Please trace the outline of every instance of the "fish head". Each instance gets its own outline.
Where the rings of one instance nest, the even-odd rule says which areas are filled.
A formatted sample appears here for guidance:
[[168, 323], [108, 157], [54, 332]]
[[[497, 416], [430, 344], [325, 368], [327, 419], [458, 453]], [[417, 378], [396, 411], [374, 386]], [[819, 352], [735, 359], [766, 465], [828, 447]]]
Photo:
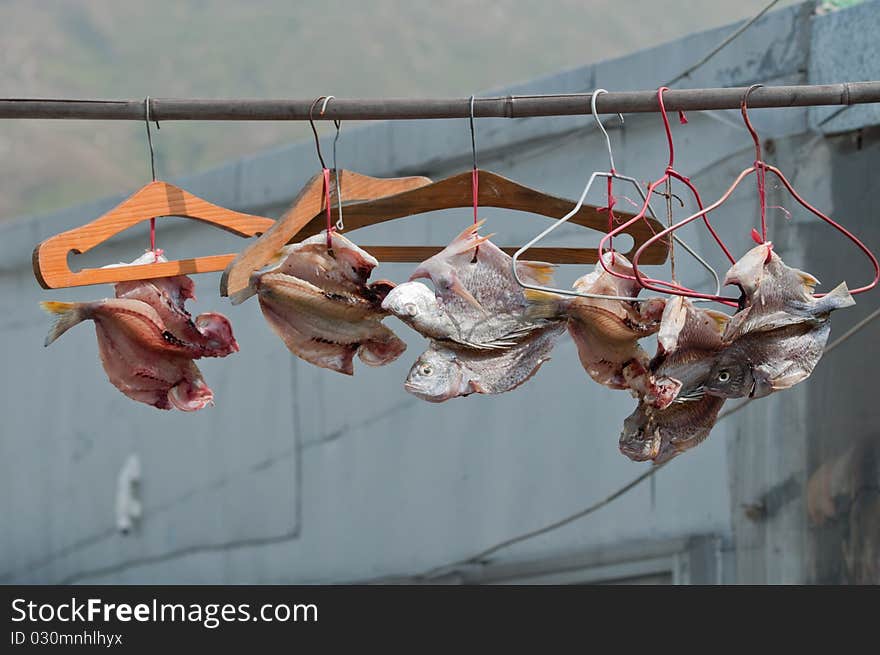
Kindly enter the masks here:
[[382, 309], [391, 313], [424, 334], [434, 334], [432, 328], [443, 322], [444, 314], [440, 308], [434, 292], [425, 285], [419, 282], [407, 282], [396, 287], [389, 292], [382, 303]]
[[714, 364], [704, 384], [706, 393], [723, 398], [731, 398], [752, 397], [757, 390], [756, 379], [751, 364], [729, 355], [722, 354]]
[[757, 290], [764, 276], [766, 265], [776, 256], [772, 249], [772, 243], [766, 242], [753, 248], [741, 258], [728, 270], [723, 281], [724, 285], [737, 285], [747, 297], [751, 297]]
[[644, 403], [640, 403], [634, 412], [625, 419], [619, 442], [619, 448], [622, 454], [635, 461], [645, 461], [653, 459], [659, 452], [661, 444], [661, 437], [660, 433], [653, 424], [651, 417], [651, 411]]
[[239, 347], [233, 333], [231, 324], [227, 317], [221, 314], [213, 312], [206, 312], [196, 317], [194, 321], [197, 329], [206, 339], [206, 348], [212, 355], [223, 356], [239, 351]]
[[465, 395], [471, 391], [469, 381], [465, 380], [464, 372], [451, 351], [437, 350], [432, 348], [423, 353], [414, 364], [409, 373], [405, 382], [404, 387], [408, 392], [430, 402], [442, 402], [461, 395]]

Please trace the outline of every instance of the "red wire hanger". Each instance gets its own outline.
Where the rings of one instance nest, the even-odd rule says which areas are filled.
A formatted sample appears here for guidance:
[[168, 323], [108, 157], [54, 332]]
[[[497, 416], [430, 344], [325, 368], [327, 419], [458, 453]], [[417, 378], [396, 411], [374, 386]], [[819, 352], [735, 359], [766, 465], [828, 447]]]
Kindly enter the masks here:
[[[746, 127], [754, 143], [755, 149], [755, 160], [753, 165], [741, 172], [723, 195], [713, 204], [667, 228], [648, 239], [635, 253], [632, 263], [636, 279], [647, 288], [654, 288], [648, 285], [651, 280], [642, 276], [637, 266], [643, 250], [658, 240], [667, 238], [677, 230], [723, 204], [743, 180], [751, 174], [756, 174], [757, 186], [760, 208], [761, 234], [752, 228], [752, 238], [759, 243], [767, 243], [765, 178], [767, 172], [772, 173], [782, 184], [793, 198], [804, 208], [840, 232], [865, 254], [873, 267], [874, 273], [873, 279], [869, 284], [850, 290], [853, 295], [865, 292], [875, 287], [880, 279], [880, 266], [876, 257], [866, 245], [847, 229], [814, 207], [801, 197], [783, 173], [777, 168], [763, 161], [760, 140], [748, 116], [747, 102], [750, 94], [762, 85], [756, 84], [748, 88], [741, 101], [741, 113]], [[712, 299], [725, 302], [730, 299], [719, 296]], [[820, 298], [827, 294], [816, 294], [815, 298]]]
[[[732, 265], [735, 261], [728, 249], [710, 223], [707, 215], [709, 208], [704, 209], [699, 193], [689, 178], [674, 169], [674, 145], [669, 121], [663, 99], [663, 93], [669, 89], [665, 86], [659, 88], [657, 92], [658, 103], [667, 139], [669, 155], [668, 164], [662, 176], [648, 185], [646, 198], [637, 214], [628, 221], [609, 231], [602, 239], [599, 246], [599, 261], [606, 272], [620, 278], [638, 281], [644, 288], [657, 292], [707, 300], [715, 300], [736, 307], [737, 301], [733, 298], [723, 298], [716, 295], [698, 292], [681, 285], [674, 281], [670, 282], [643, 276], [634, 271], [634, 275], [628, 275], [611, 270], [606, 264], [603, 256], [612, 239], [637, 221], [645, 219], [649, 206], [649, 201], [657, 188], [671, 179], [675, 179], [683, 183], [690, 191], [700, 211], [695, 216], [703, 218], [704, 224]], [[652, 236], [647, 243], [655, 243], [665, 234], [669, 233], [668, 229]], [[679, 111], [680, 122], [687, 123], [684, 113]]]

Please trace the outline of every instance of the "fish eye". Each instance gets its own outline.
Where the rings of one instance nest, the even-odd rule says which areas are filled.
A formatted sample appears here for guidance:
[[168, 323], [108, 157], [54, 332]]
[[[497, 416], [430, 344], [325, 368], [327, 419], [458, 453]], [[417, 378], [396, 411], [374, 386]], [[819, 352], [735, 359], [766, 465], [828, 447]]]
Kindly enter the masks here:
[[416, 316], [418, 313], [418, 306], [414, 303], [408, 303], [404, 305], [404, 309], [409, 316]]
[[433, 372], [433, 368], [429, 365], [426, 364], [421, 366], [419, 370], [422, 375], [427, 377], [431, 376]]
[[726, 370], [722, 370], [718, 375], [718, 381], [723, 383], [729, 381], [730, 377], [730, 372]]

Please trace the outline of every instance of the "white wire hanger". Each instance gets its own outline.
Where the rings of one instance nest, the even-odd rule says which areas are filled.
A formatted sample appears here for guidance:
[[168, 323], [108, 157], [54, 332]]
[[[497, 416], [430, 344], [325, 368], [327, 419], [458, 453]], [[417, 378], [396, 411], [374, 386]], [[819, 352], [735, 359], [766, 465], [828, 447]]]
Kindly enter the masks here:
[[[512, 272], [518, 284], [523, 288], [568, 296], [611, 300], [630, 301], [644, 300], [642, 298], [588, 293], [529, 284], [521, 279], [517, 270], [517, 262], [523, 254], [568, 220], [579, 211], [597, 178], [620, 180], [629, 183], [638, 191], [643, 203], [648, 203], [647, 207], [651, 217], [656, 219], [656, 215], [647, 200], [641, 185], [637, 179], [618, 173], [615, 167], [610, 138], [597, 112], [596, 103], [598, 96], [608, 92], [604, 89], [597, 89], [591, 94], [590, 105], [593, 116], [605, 139], [610, 167], [610, 171], [597, 171], [592, 173], [574, 208], [567, 214], [558, 220], [520, 248], [512, 257]], [[716, 295], [720, 293], [721, 282], [718, 273], [684, 241], [673, 235], [674, 242], [683, 247], [701, 266], [707, 270], [715, 281]], [[624, 117], [620, 116], [622, 122]]]

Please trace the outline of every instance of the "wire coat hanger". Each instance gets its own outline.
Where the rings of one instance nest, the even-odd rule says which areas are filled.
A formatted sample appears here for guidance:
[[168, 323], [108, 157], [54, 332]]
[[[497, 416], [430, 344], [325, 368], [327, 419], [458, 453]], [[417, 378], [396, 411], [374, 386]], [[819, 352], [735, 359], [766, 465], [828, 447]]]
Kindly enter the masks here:
[[[597, 171], [591, 174], [585, 187], [574, 208], [568, 213], [516, 251], [513, 256], [512, 271], [517, 283], [524, 288], [568, 296], [611, 300], [630, 301], [640, 300], [635, 297], [587, 293], [571, 290], [559, 289], [529, 284], [521, 279], [517, 270], [517, 262], [522, 255], [577, 213], [583, 204], [594, 182], [599, 178], [607, 178], [607, 194], [608, 232], [613, 230], [614, 218], [613, 207], [615, 202], [612, 192], [612, 181], [616, 179], [629, 183], [636, 189], [652, 218], [656, 219], [649, 201], [640, 184], [635, 178], [618, 173], [616, 169], [610, 139], [597, 110], [597, 100], [600, 95], [608, 92], [604, 89], [597, 89], [591, 94], [590, 101], [591, 112], [599, 129], [602, 133], [605, 141], [610, 167], [608, 172]], [[716, 284], [716, 294], [720, 288], [720, 282], [717, 272], [688, 245], [676, 237], [672, 237], [712, 275]], [[619, 115], [622, 123], [623, 116]]]
[[151, 250], [155, 251], [155, 218], [166, 216], [177, 216], [201, 221], [242, 237], [254, 237], [268, 229], [275, 223], [272, 219], [238, 212], [213, 204], [172, 184], [156, 179], [155, 159], [149, 127], [150, 113], [150, 96], [145, 99], [145, 115], [152, 176], [153, 180], [111, 210], [85, 225], [60, 233], [41, 242], [34, 250], [32, 260], [35, 277], [43, 288], [60, 288], [220, 271], [234, 258], [234, 254], [215, 255], [138, 265], [122, 265], [105, 268], [87, 268], [77, 271], [70, 270], [68, 259], [70, 253], [81, 254], [87, 252], [116, 235], [144, 221], [151, 221]]
[[[634, 217], [606, 234], [600, 242], [599, 250], [604, 255], [606, 247], [614, 236], [622, 232], [632, 224], [644, 218], [649, 206], [649, 200], [659, 185], [673, 179], [680, 181], [691, 191], [699, 209], [696, 216], [702, 218], [707, 229], [732, 264], [735, 260], [710, 223], [707, 214], [708, 210], [704, 208], [698, 191], [688, 177], [678, 172], [674, 167], [674, 145], [668, 117], [663, 100], [663, 93], [670, 90], [664, 86], [657, 90], [657, 99], [667, 139], [669, 155], [668, 163], [662, 176], [648, 185], [646, 197], [640, 210]], [[610, 274], [620, 278], [637, 281], [644, 288], [661, 293], [685, 296], [694, 299], [714, 300], [732, 306], [737, 306], [736, 299], [719, 297], [717, 293], [713, 295], [694, 291], [673, 281], [669, 282], [641, 276], [631, 275], [622, 274], [612, 270], [606, 264], [603, 257], [599, 261], [604, 270]], [[647, 240], [652, 246], [661, 241], [655, 236]], [[681, 123], [686, 122], [683, 112], [679, 112]], [[643, 244], [633, 249], [637, 252]], [[666, 243], [671, 242], [667, 238]]]
[[[471, 171], [461, 173], [403, 193], [364, 202], [346, 202], [345, 207], [345, 222], [349, 231], [397, 219], [445, 209], [472, 207], [492, 207], [527, 212], [558, 220], [568, 214], [570, 223], [605, 232], [605, 220], [599, 208], [550, 195], [523, 185], [493, 172], [477, 168], [475, 158], [475, 136], [471, 131], [473, 166]], [[381, 261], [414, 263], [422, 261], [442, 250], [444, 246], [361, 246]], [[569, 248], [546, 247], [532, 249], [534, 257], [543, 261], [570, 264], [596, 263], [598, 252], [596, 248]], [[633, 238], [634, 245], [627, 255], [632, 253], [663, 225], [655, 220], [646, 218], [641, 225], [629, 225], [622, 231]], [[664, 243], [655, 243], [645, 252], [646, 261], [659, 264], [665, 262], [668, 249]], [[304, 238], [319, 233], [323, 228], [323, 220], [320, 214], [312, 217], [298, 232], [299, 237]], [[514, 254], [518, 248], [500, 248], [509, 254]]]
[[[876, 257], [866, 245], [847, 229], [811, 205], [799, 195], [790, 182], [779, 169], [763, 161], [760, 140], [748, 116], [748, 96], [761, 84], [756, 84], [749, 87], [744, 94], [741, 103], [741, 114], [746, 127], [753, 141], [755, 149], [755, 160], [752, 166], [742, 171], [732, 184], [718, 200], [701, 211], [706, 212], [714, 210], [726, 201], [741, 182], [751, 174], [756, 174], [757, 180], [760, 209], [761, 231], [760, 235], [753, 229], [753, 238], [759, 242], [767, 242], [765, 182], [765, 173], [770, 172], [780, 181], [792, 197], [804, 208], [840, 232], [865, 254], [872, 266], [874, 273], [872, 281], [866, 285], [850, 290], [853, 295], [867, 291], [875, 287], [880, 279], [880, 266]], [[638, 249], [633, 260], [634, 275], [641, 283], [642, 277], [638, 268], [643, 250], [647, 251], [651, 241], [662, 239], [701, 216], [701, 213], [696, 213], [665, 229], [650, 239]], [[820, 298], [827, 294], [815, 294], [815, 298]], [[727, 300], [719, 297], [718, 300]]]

